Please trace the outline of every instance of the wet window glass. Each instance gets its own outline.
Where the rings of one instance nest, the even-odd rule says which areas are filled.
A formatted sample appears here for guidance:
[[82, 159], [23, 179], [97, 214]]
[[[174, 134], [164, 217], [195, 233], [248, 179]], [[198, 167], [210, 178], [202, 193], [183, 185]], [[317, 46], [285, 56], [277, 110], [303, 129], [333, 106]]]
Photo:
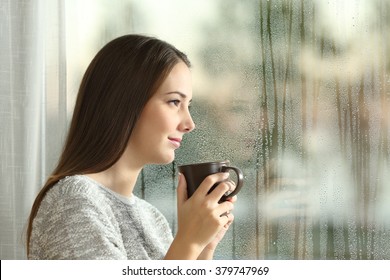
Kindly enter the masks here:
[[388, 239], [389, 225], [387, 217], [390, 213], [390, 182], [389, 139], [390, 131], [389, 20], [390, 2], [383, 1], [215, 1], [208, 16], [194, 27], [195, 37], [176, 38], [179, 42], [191, 40], [195, 46], [188, 50], [194, 61], [194, 91], [193, 116], [198, 128], [186, 138], [174, 165], [160, 170], [155, 168], [145, 171], [145, 177], [155, 178], [155, 186], [160, 187], [164, 177], [166, 182], [166, 200], [156, 197], [153, 189], [148, 195], [163, 204], [174, 197], [174, 176], [175, 164], [225, 159], [244, 170], [245, 184], [235, 208], [235, 223], [216, 254], [221, 258], [252, 259], [388, 259], [390, 255]]

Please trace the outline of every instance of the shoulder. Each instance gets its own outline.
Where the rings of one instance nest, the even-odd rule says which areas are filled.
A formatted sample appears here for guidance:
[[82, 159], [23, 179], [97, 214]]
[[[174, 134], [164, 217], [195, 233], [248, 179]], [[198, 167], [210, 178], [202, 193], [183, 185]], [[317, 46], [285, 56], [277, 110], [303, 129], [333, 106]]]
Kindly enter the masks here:
[[90, 180], [85, 176], [79, 175], [75, 175], [66, 177], [57, 182], [47, 193], [41, 203], [41, 207], [45, 207], [45, 205], [70, 206], [76, 204], [88, 202], [98, 205], [102, 205], [101, 202], [108, 200], [108, 193], [101, 187], [94, 182]]
[[111, 204], [109, 194], [101, 187], [92, 181], [88, 180], [85, 176], [76, 175], [67, 177], [61, 180], [50, 189], [45, 196], [42, 201], [39, 208], [36, 219], [38, 221], [57, 220], [63, 222], [72, 218], [79, 219], [83, 216], [94, 216], [98, 215], [102, 218], [101, 213], [105, 216], [112, 216]]
[[120, 235], [119, 225], [111, 206], [109, 193], [92, 181], [88, 180], [85, 176], [69, 176], [61, 180], [50, 189], [42, 201], [33, 223], [33, 229], [31, 237], [31, 248], [32, 256], [38, 258], [60, 259], [65, 258], [83, 258], [87, 259], [94, 258], [121, 258], [125, 257], [124, 251]]
[[105, 194], [98, 185], [87, 177], [82, 175], [72, 175], [74, 176], [69, 176], [62, 179], [56, 183], [48, 193], [48, 195], [52, 195], [71, 196], [84, 195], [101, 196]]

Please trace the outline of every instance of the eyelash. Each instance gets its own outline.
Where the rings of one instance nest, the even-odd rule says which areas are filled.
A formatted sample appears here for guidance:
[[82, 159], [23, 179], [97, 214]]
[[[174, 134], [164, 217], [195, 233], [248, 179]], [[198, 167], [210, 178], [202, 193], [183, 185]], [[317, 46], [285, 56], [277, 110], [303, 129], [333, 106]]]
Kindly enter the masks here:
[[172, 105], [178, 106], [179, 105], [181, 101], [176, 99], [177, 100], [171, 100], [167, 103], [174, 104]]
[[[176, 99], [175, 100], [171, 100], [167, 102], [170, 104], [173, 104], [174, 106], [179, 107], [179, 106], [181, 102], [180, 100]], [[191, 112], [191, 108], [192, 106], [193, 105], [189, 104], [188, 108]]]

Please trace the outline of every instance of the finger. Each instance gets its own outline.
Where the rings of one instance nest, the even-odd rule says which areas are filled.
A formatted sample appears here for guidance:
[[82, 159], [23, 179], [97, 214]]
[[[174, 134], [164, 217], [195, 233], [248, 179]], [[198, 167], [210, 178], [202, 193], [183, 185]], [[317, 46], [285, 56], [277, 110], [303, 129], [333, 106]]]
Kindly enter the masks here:
[[230, 215], [229, 211], [223, 213], [219, 216], [221, 217], [225, 217], [229, 218], [229, 213]]
[[216, 188], [209, 194], [209, 198], [218, 202], [221, 198], [222, 197], [228, 192], [231, 187], [231, 185], [226, 181], [218, 184]]
[[177, 190], [177, 206], [179, 210], [181, 206], [187, 199], [187, 187], [185, 177], [184, 178], [183, 174], [179, 173], [179, 178]]
[[228, 184], [229, 188], [229, 189], [226, 194], [227, 195], [228, 195], [233, 192], [236, 188], [236, 183], [235, 185], [234, 181], [231, 180], [227, 180], [226, 183]]
[[233, 222], [234, 218], [234, 215], [232, 213], [226, 212], [221, 215], [220, 214], [220, 218], [221, 218], [224, 225], [224, 226], [229, 225]]
[[218, 205], [217, 209], [216, 207], [216, 212], [219, 213], [220, 216], [227, 214], [232, 214], [230, 213], [234, 210], [234, 206], [233, 203], [229, 202], [230, 201], [226, 201]]
[[229, 173], [219, 172], [221, 173], [217, 173], [207, 176], [203, 181], [195, 193], [203, 197], [207, 195], [207, 194], [211, 188], [213, 186], [217, 183], [221, 182], [225, 180], [229, 177]]
[[227, 230], [231, 224], [232, 224], [234, 220], [234, 215], [232, 214], [230, 214], [227, 216], [228, 220], [227, 222], [224, 226], [224, 228]]
[[225, 200], [230, 202], [232, 203], [235, 203], [237, 200], [237, 195], [232, 196], [234, 197], [229, 197]]

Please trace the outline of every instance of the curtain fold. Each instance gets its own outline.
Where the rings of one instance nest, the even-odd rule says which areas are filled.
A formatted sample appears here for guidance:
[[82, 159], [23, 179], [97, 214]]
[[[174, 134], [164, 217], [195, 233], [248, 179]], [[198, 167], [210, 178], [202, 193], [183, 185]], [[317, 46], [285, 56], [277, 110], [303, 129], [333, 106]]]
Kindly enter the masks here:
[[0, 101], [0, 143], [1, 171], [0, 184], [1, 188], [0, 203], [2, 211], [0, 211], [0, 259], [22, 259], [26, 257], [25, 250], [25, 232], [29, 212], [34, 198], [56, 161], [66, 129], [66, 84], [65, 39], [63, 9], [59, 9], [62, 1], [11, 1], [1, 0], [1, 52], [0, 63], [1, 67], [0, 86], [1, 90]]

